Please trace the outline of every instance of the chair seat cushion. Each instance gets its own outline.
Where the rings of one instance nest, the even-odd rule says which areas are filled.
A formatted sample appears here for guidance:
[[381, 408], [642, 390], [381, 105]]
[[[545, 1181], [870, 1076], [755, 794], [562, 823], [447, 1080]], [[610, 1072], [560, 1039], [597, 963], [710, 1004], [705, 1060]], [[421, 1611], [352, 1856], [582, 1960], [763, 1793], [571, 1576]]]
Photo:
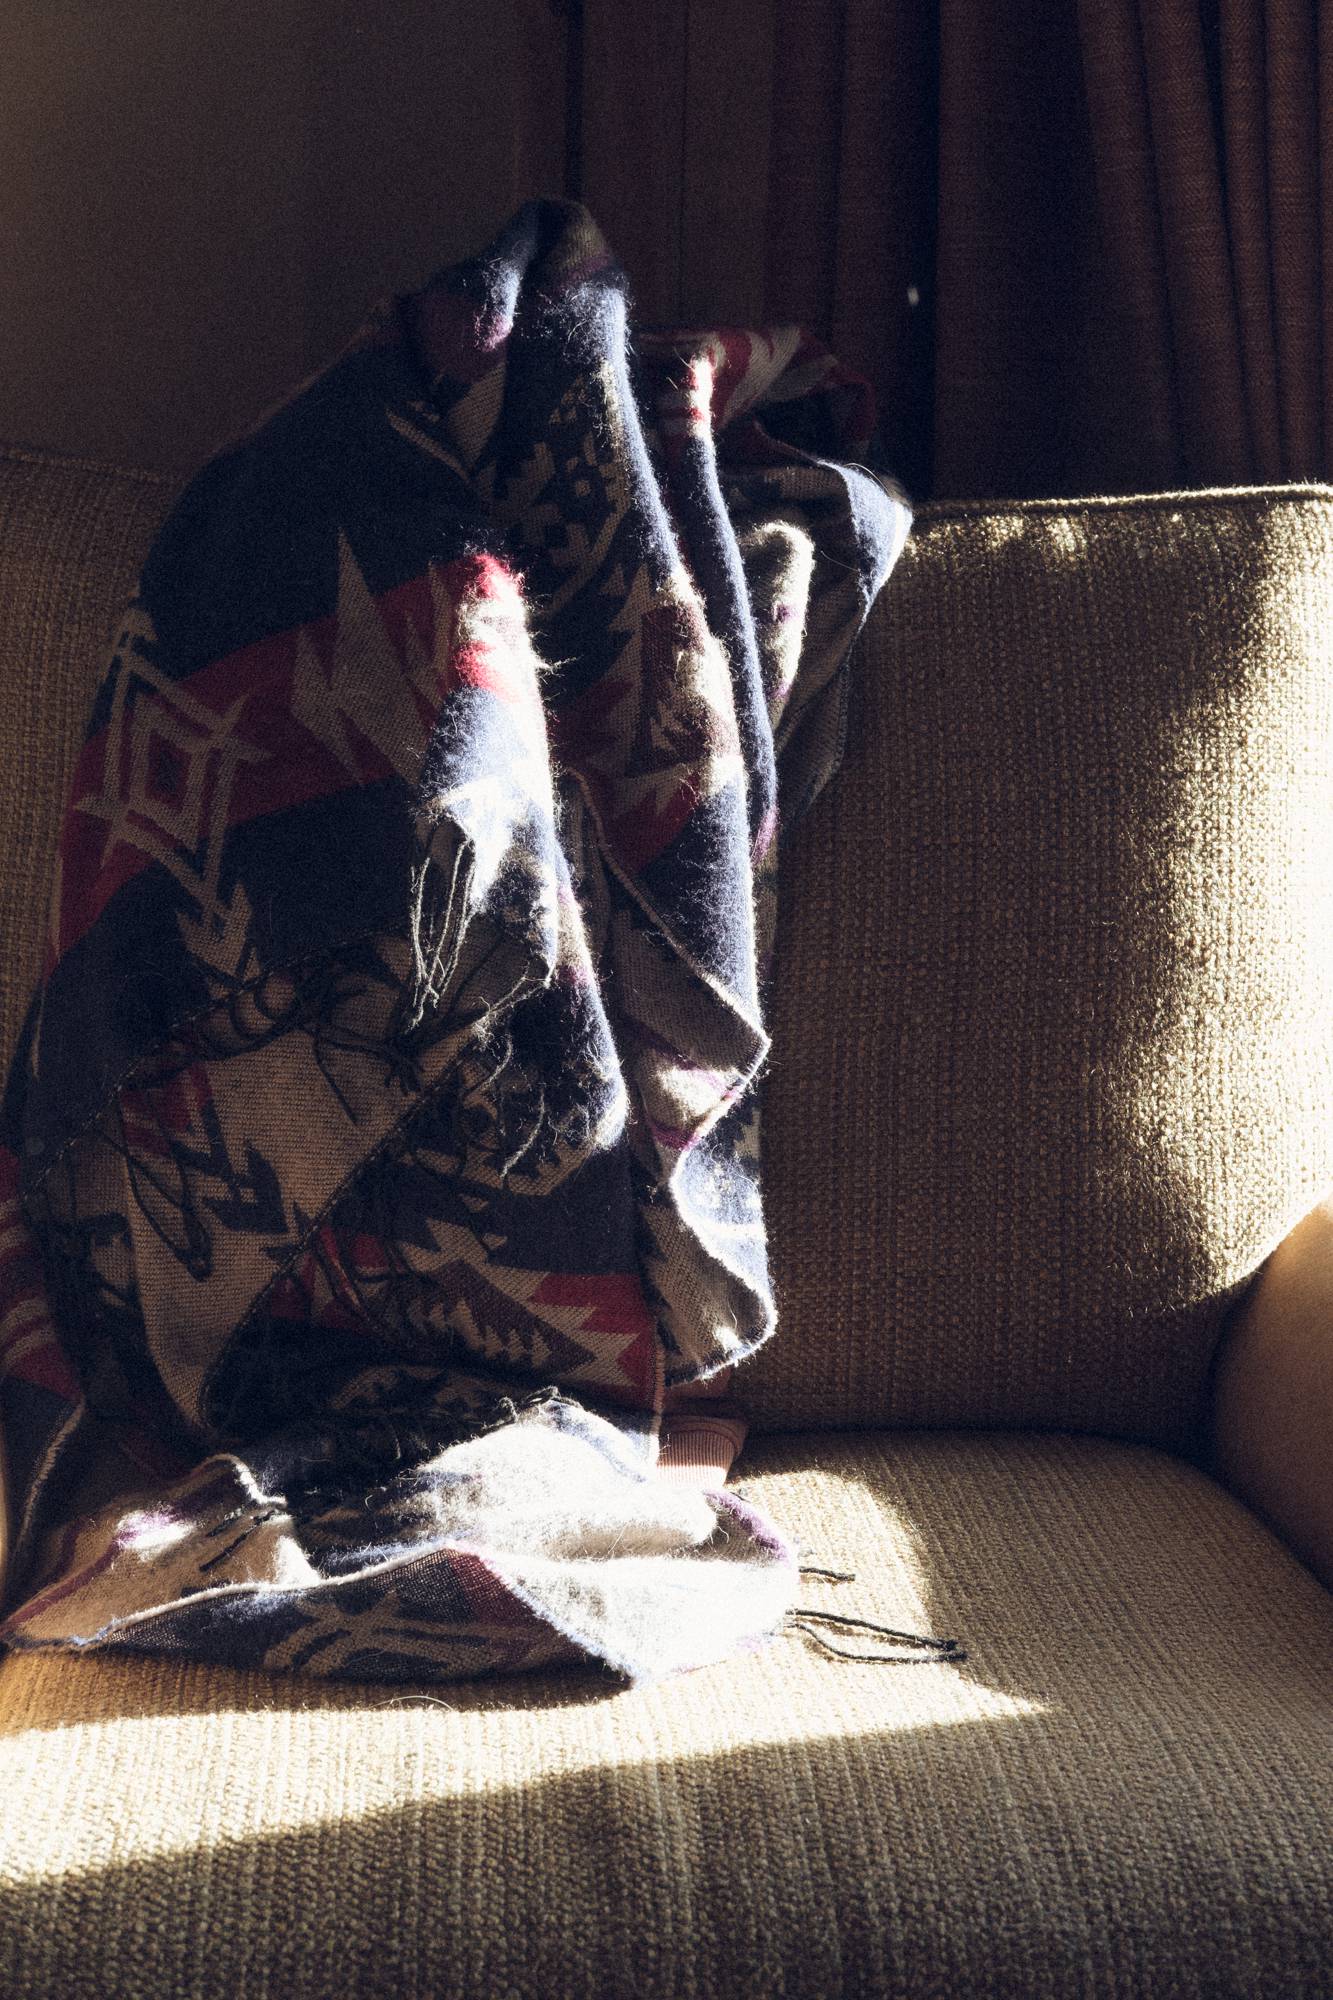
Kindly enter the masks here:
[[854, 1584], [807, 1578], [809, 1603], [963, 1639], [969, 1664], [880, 1666], [833, 1661], [794, 1635], [734, 1664], [635, 1690], [588, 1673], [422, 1695], [112, 1657], [11, 1656], [0, 1673], [0, 1991], [34, 1996], [477, 1996], [1068, 1995], [1328, 1995], [1333, 1953], [1333, 1599], [1238, 1505], [1196, 1471], [1150, 1450], [1056, 1436], [820, 1436], [763, 1440], [741, 1477], [822, 1565], [857, 1571]]

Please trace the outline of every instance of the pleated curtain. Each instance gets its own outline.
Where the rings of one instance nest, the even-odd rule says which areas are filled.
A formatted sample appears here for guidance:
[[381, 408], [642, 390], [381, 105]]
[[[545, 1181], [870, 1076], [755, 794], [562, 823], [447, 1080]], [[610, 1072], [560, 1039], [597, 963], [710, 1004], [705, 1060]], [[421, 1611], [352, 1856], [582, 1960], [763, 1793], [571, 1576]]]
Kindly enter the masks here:
[[1326, 476], [1333, 437], [1333, 0], [949, 0], [777, 0], [765, 277], [767, 311], [811, 320], [877, 383], [887, 443], [919, 493], [988, 495], [1148, 489]]

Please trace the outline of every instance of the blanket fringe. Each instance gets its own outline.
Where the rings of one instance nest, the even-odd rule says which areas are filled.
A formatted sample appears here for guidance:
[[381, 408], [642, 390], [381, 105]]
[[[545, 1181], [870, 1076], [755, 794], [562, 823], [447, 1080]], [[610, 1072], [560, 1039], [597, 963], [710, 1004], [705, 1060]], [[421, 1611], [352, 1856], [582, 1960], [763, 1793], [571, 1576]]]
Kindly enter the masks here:
[[[799, 1632], [831, 1657], [874, 1664], [962, 1664], [968, 1655], [956, 1639], [910, 1634], [870, 1620], [808, 1607], [797, 1607], [788, 1614], [787, 1630]], [[863, 1651], [837, 1645], [827, 1638], [819, 1627], [867, 1632], [886, 1642], [910, 1650], [906, 1652]], [[856, 1581], [856, 1573], [813, 1562], [800, 1561], [797, 1574], [840, 1584]]]
[[456, 974], [466, 936], [475, 864], [471, 846], [460, 838], [455, 850], [445, 893], [439, 894], [443, 874], [427, 844], [411, 875], [409, 932], [413, 958], [412, 972], [405, 1002], [403, 1026], [408, 1033], [420, 1026], [428, 1011], [440, 1005]]
[[[963, 1664], [967, 1659], [967, 1653], [956, 1639], [911, 1634], [871, 1620], [804, 1607], [797, 1607], [788, 1614], [786, 1629], [801, 1634], [830, 1656], [849, 1661], [878, 1664]], [[892, 1651], [864, 1651], [838, 1645], [824, 1635], [820, 1627], [863, 1632], [904, 1650]]]

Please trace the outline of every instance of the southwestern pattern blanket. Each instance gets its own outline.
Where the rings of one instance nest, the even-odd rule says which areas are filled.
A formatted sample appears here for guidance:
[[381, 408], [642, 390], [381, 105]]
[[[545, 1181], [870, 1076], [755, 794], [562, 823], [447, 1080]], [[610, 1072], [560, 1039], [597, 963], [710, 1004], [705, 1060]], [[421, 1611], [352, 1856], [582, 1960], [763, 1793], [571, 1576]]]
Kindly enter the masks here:
[[906, 534], [907, 510], [891, 486], [849, 462], [869, 431], [863, 390], [800, 331], [630, 334], [623, 283], [587, 214], [570, 203], [526, 208], [487, 251], [384, 310], [348, 353], [189, 485], [150, 555], [98, 691], [64, 822], [46, 968], [8, 1083], [0, 1157], [1, 1407], [16, 1501], [18, 1602], [2, 1631], [10, 1647], [114, 1645], [356, 1678], [435, 1680], [589, 1657], [635, 1678], [702, 1663], [777, 1630], [789, 1611], [796, 1564], [781, 1536], [731, 1492], [664, 1479], [658, 1465], [664, 1398], [740, 1359], [773, 1330], [758, 1180], [757, 1110], [779, 837], [830, 776], [841, 748], [844, 658]]

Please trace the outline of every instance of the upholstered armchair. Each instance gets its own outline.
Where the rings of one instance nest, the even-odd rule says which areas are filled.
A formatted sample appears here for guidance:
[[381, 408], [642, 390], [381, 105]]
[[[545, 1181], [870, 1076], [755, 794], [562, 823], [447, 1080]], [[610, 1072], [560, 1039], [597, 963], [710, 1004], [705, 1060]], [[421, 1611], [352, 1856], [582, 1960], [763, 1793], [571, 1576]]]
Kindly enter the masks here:
[[[963, 1642], [965, 1665], [835, 1660], [796, 1634], [725, 1666], [635, 1689], [590, 1672], [426, 1691], [321, 1683], [99, 1651], [73, 1658], [14, 1652], [0, 1664], [0, 1993], [31, 1996], [599, 1995], [1312, 1996], [1333, 1994], [1333, 1233], [1333, 783], [1333, 493], [1296, 487], [1154, 499], [929, 507], [859, 649], [843, 772], [795, 836], [787, 877], [765, 1139], [782, 1331], [736, 1382], [755, 1426], [736, 1475], [810, 1552], [809, 1603]], [[0, 1003], [6, 1061], [39, 960], [57, 817], [102, 639], [171, 492], [155, 478], [12, 451], [0, 458], [0, 812]]]

